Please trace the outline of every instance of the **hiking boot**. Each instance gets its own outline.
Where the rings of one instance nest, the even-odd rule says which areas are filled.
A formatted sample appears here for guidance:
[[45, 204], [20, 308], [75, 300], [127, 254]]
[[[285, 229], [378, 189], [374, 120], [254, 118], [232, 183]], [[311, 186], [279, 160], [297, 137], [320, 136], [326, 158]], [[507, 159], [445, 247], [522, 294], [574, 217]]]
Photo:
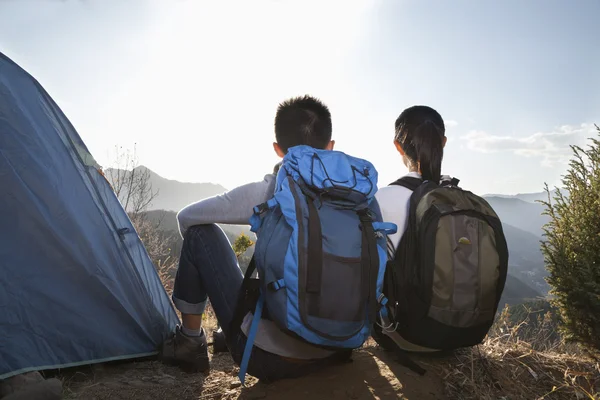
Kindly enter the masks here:
[[226, 339], [224, 334], [221, 328], [217, 329], [219, 330], [213, 331], [213, 353], [218, 353], [227, 352], [229, 351], [226, 343]]
[[159, 360], [166, 364], [175, 365], [179, 366], [182, 370], [193, 373], [200, 372], [208, 374], [210, 367], [206, 335], [203, 329], [201, 336], [196, 337], [192, 336], [186, 336], [181, 332], [181, 328], [177, 326], [175, 333], [163, 343], [159, 351]]
[[4, 380], [0, 380], [0, 399], [5, 400], [58, 400], [62, 399], [62, 382], [54, 378], [45, 380], [39, 372], [28, 372], [8, 378]]

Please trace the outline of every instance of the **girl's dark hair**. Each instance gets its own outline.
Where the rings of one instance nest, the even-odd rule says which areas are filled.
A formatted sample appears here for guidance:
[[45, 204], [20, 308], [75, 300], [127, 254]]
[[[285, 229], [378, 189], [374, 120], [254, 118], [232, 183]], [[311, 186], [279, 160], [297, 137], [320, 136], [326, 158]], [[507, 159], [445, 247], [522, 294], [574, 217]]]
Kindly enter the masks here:
[[435, 110], [427, 106], [423, 106], [419, 105], [408, 108], [402, 112], [395, 122], [395, 140], [400, 144], [406, 155], [412, 163], [420, 166], [421, 174], [424, 180], [429, 180], [438, 183], [441, 177], [441, 166], [443, 155], [443, 149], [445, 133], [445, 127], [444, 122], [440, 114]]

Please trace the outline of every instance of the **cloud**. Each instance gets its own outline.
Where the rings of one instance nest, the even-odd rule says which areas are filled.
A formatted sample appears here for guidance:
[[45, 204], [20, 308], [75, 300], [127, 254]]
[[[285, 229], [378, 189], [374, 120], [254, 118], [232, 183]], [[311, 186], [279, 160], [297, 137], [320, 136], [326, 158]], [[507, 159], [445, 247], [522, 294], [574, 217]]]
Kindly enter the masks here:
[[454, 120], [445, 120], [444, 123], [445, 127], [448, 128], [452, 128], [457, 126], [458, 124], [458, 122]]
[[559, 163], [568, 163], [572, 155], [569, 145], [585, 146], [588, 138], [596, 136], [594, 124], [581, 124], [580, 126], [566, 125], [551, 132], [538, 132], [525, 137], [493, 135], [483, 131], [472, 131], [461, 137], [469, 149], [484, 153], [495, 153], [508, 152], [519, 156], [540, 158], [542, 166], [551, 167]]

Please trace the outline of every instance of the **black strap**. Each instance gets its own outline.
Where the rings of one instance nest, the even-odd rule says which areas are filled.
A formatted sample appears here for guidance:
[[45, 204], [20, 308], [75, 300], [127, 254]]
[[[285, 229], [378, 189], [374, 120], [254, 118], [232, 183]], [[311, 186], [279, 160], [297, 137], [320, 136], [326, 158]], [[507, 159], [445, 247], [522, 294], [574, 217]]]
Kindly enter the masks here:
[[313, 200], [307, 197], [308, 207], [308, 235], [307, 258], [307, 274], [306, 289], [307, 293], [319, 294], [321, 290], [321, 286], [323, 265], [323, 260], [322, 235], [321, 224], [318, 212]]
[[[373, 336], [375, 340], [385, 351], [394, 353], [396, 355], [398, 363], [408, 368], [414, 372], [422, 376], [426, 373], [425, 369], [411, 359], [407, 351], [401, 349], [391, 336], [383, 332], [382, 326], [377, 323], [374, 325]], [[393, 335], [398, 335], [397, 331], [390, 334]], [[378, 323], [383, 323], [383, 320], [378, 319]]]
[[423, 180], [419, 178], [407, 176], [405, 176], [391, 183], [390, 186], [394, 185], [397, 186], [401, 186], [406, 188], [412, 191], [415, 191], [423, 182]]
[[361, 265], [363, 273], [363, 282], [368, 282], [367, 293], [369, 300], [369, 319], [374, 322], [377, 312], [377, 281], [379, 269], [379, 257], [377, 249], [376, 236], [371, 217], [368, 212], [368, 208], [359, 212], [358, 213], [361, 224], [362, 235], [361, 254]]
[[396, 266], [393, 259], [387, 261], [385, 274], [384, 281], [384, 293], [388, 300], [388, 310], [394, 311], [392, 312], [394, 313], [390, 316], [392, 320], [395, 320], [397, 311], [396, 310], [398, 300], [396, 292], [397, 271], [395, 270]]
[[361, 300], [369, 299], [369, 302], [367, 306], [367, 310], [369, 318], [373, 317], [372, 316], [372, 311], [371, 284], [370, 268], [371, 266], [370, 262], [369, 247], [367, 241], [367, 234], [365, 233], [366, 229], [362, 220], [361, 211], [357, 214], [359, 215], [361, 234]]
[[254, 305], [259, 293], [259, 283], [258, 279], [253, 279], [252, 276], [256, 269], [256, 265], [254, 255], [253, 255], [245, 273], [243, 281], [238, 294], [237, 303], [230, 326], [230, 332], [233, 333], [240, 329], [242, 323], [245, 316], [249, 310]]
[[419, 375], [424, 376], [427, 371], [410, 358], [408, 354], [394, 343], [393, 349], [397, 357], [399, 363], [404, 366], [408, 368]]

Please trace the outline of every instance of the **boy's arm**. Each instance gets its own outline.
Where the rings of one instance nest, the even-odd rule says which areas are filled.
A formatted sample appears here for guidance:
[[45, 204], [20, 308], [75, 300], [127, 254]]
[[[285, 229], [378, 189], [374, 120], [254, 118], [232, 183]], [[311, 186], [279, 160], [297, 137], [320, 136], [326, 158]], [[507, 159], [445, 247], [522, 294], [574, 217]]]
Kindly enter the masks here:
[[273, 196], [275, 184], [275, 175], [266, 175], [263, 181], [250, 183], [231, 190], [223, 194], [208, 198], [189, 205], [182, 209], [177, 215], [178, 224], [181, 235], [184, 236], [185, 232], [190, 226], [217, 223], [224, 224], [247, 225], [249, 220], [253, 213], [253, 208], [257, 205], [265, 202]]

